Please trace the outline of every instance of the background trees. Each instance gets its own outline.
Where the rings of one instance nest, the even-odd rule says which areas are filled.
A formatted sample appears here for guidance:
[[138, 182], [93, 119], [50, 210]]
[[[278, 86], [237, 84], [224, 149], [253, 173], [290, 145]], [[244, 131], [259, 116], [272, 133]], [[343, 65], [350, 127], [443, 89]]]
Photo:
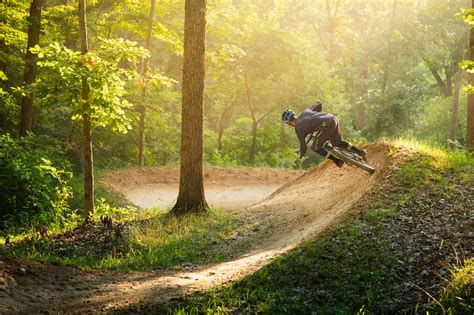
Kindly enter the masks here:
[[467, 16], [470, 26], [469, 41], [469, 47], [470, 59], [471, 65], [469, 73], [469, 84], [471, 92], [468, 97], [467, 108], [467, 116], [466, 133], [467, 135], [466, 140], [466, 144], [467, 148], [470, 152], [474, 152], [474, 94], [472, 94], [472, 88], [474, 85], [474, 75], [472, 72], [472, 64], [474, 61], [474, 31], [472, 18], [473, 14], [474, 6], [474, 0], [471, 3], [471, 7]]
[[[323, 102], [325, 110], [334, 112], [340, 119], [344, 135], [354, 141], [366, 142], [385, 137], [409, 136], [444, 146], [464, 148], [471, 132], [467, 127], [466, 93], [462, 87], [467, 81], [457, 65], [468, 52], [468, 27], [457, 13], [471, 5], [469, 0], [449, 0], [414, 1], [410, 0], [359, 1], [293, 0], [289, 1], [211, 0], [207, 7], [207, 28], [206, 73], [203, 102], [204, 144], [204, 161], [211, 164], [300, 167], [293, 150], [298, 148], [293, 132], [280, 124], [281, 111], [289, 107], [299, 111], [319, 100]], [[137, 155], [149, 165], [176, 165], [180, 162], [181, 112], [184, 33], [184, 0], [156, 1], [153, 22], [149, 28], [151, 2], [124, 0], [111, 1], [99, 0], [90, 2], [87, 11], [90, 52], [80, 57], [79, 22], [77, 15], [78, 0], [49, 0], [43, 8], [41, 18], [41, 46], [28, 50], [29, 1], [0, 1], [0, 131], [14, 135], [19, 130], [22, 99], [35, 92], [35, 109], [30, 130], [35, 134], [58, 140], [77, 173], [83, 170], [83, 145], [79, 122], [84, 113], [80, 97], [82, 77], [87, 77], [90, 86], [91, 124], [94, 129], [93, 153], [95, 165], [100, 168], [136, 165]], [[27, 51], [38, 53], [38, 68], [35, 84], [23, 83]], [[140, 128], [140, 110], [146, 106], [146, 128]], [[145, 82], [143, 67], [150, 56]], [[146, 95], [142, 92], [146, 81]], [[146, 45], [148, 36], [152, 45]]]
[[[32, 52], [31, 48], [32, 48], [39, 44], [40, 33], [41, 29], [41, 15], [43, 3], [43, 0], [33, 0], [30, 5], [28, 21], [28, 36], [25, 61], [24, 80], [25, 85], [31, 89], [30, 85], [34, 83], [36, 79], [37, 63], [37, 56]], [[22, 96], [20, 122], [20, 128], [19, 132], [20, 136], [25, 136], [31, 128], [33, 115], [34, 101], [34, 92], [29, 91]]]

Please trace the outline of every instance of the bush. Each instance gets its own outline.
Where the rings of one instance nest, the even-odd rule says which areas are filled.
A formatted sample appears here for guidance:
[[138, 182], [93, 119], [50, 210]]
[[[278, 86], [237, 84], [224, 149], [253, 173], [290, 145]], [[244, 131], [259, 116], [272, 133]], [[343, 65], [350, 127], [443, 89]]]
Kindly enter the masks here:
[[48, 225], [54, 222], [61, 224], [64, 212], [68, 210], [67, 200], [70, 195], [70, 189], [68, 183], [71, 177], [71, 173], [67, 171], [69, 165], [64, 154], [60, 148], [46, 139], [29, 136], [18, 140], [7, 134], [0, 136], [0, 220], [1, 228], [11, 230]]

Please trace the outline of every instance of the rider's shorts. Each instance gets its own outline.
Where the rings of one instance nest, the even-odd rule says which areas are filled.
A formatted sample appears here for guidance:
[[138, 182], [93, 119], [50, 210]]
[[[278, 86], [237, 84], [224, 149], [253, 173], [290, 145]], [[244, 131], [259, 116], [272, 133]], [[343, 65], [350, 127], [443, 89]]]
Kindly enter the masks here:
[[338, 118], [334, 117], [323, 123], [323, 126], [320, 132], [318, 137], [313, 141], [312, 148], [315, 151], [323, 147], [323, 146], [326, 141], [330, 141], [333, 146], [338, 146], [342, 139], [339, 128], [339, 124], [337, 119]]

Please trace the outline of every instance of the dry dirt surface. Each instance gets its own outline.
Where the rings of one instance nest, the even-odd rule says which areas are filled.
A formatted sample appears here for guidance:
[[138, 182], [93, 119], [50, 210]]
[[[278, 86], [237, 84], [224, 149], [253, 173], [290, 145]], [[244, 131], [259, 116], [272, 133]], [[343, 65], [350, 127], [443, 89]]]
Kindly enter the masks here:
[[[339, 170], [331, 162], [326, 162], [284, 185], [266, 199], [242, 212], [249, 220], [258, 220], [267, 227], [269, 237], [265, 241], [256, 243], [248, 253], [238, 258], [218, 264], [176, 271], [158, 270], [154, 272], [138, 272], [123, 274], [112, 272], [90, 272], [67, 266], [56, 266], [27, 261], [3, 259], [0, 277], [0, 312], [39, 313], [37, 312], [84, 313], [109, 312], [145, 301], [149, 303], [162, 303], [172, 298], [195, 291], [208, 289], [250, 274], [263, 266], [276, 256], [281, 255], [336, 223], [375, 185], [382, 179], [391, 161], [389, 157], [389, 145], [381, 143], [367, 146], [369, 162], [378, 169], [373, 175], [364, 171], [346, 166]], [[116, 178], [122, 181], [113, 182], [118, 190], [128, 186], [126, 173], [115, 173]], [[233, 176], [228, 185], [238, 182], [237, 176]], [[137, 181], [147, 181], [141, 176], [136, 176]], [[157, 181], [162, 180], [162, 176], [157, 176]], [[270, 176], [272, 170], [266, 170]]]
[[[208, 203], [211, 207], [226, 210], [233, 210], [246, 208], [262, 200], [284, 184], [290, 182], [298, 177], [303, 173], [281, 169], [257, 168], [230, 168], [206, 167], [204, 171], [206, 198]], [[175, 168], [145, 168], [111, 172], [105, 175], [102, 181], [105, 185], [121, 193], [131, 202], [141, 208], [148, 208], [152, 207], [167, 208], [171, 207], [177, 199], [179, 184], [179, 170]]]

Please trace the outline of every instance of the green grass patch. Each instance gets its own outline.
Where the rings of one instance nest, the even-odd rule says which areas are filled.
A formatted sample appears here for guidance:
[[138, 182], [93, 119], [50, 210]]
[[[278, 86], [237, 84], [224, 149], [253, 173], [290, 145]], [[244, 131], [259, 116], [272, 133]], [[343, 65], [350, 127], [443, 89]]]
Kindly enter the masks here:
[[441, 171], [451, 171], [460, 174], [467, 171], [471, 177], [474, 172], [474, 157], [466, 152], [462, 150], [449, 151], [441, 147], [432, 146], [416, 140], [410, 139], [398, 139], [390, 142], [403, 150], [410, 150], [418, 154], [423, 157], [425, 168], [421, 172], [431, 169], [427, 166], [432, 166]]
[[394, 275], [395, 259], [391, 256], [388, 245], [381, 240], [368, 238], [363, 232], [365, 219], [361, 219], [329, 232], [317, 241], [309, 242], [285, 256], [277, 258], [271, 263], [254, 274], [230, 285], [197, 297], [182, 304], [175, 305], [170, 313], [182, 314], [223, 313], [233, 312], [274, 314], [278, 313], [301, 314], [353, 314], [362, 309], [368, 309], [377, 313], [386, 313], [392, 310], [393, 302], [390, 298], [390, 288], [394, 288], [395, 279]]
[[244, 240], [240, 242], [230, 241], [231, 237], [240, 229], [244, 229], [243, 222], [231, 215], [216, 211], [212, 211], [206, 214], [176, 217], [163, 213], [158, 213], [151, 217], [147, 214], [135, 214], [135, 220], [112, 228], [100, 227], [71, 232], [63, 235], [58, 235], [53, 239], [48, 238], [28, 241], [0, 249], [0, 253], [12, 256], [34, 259], [52, 263], [73, 265], [88, 268], [110, 269], [122, 271], [139, 270], [150, 270], [156, 268], [169, 268], [215, 262], [219, 262], [233, 255], [240, 250], [244, 250], [249, 243]]
[[363, 212], [363, 217], [367, 222], [368, 223], [373, 224], [378, 222], [385, 218], [387, 218], [391, 217], [395, 218], [399, 217], [399, 213], [395, 208], [388, 206], [385, 207], [383, 206], [379, 208], [369, 209]]
[[441, 297], [439, 301], [437, 301], [439, 306], [438, 311], [449, 314], [474, 314], [474, 258], [470, 258], [465, 260], [460, 266], [451, 268], [451, 279], [444, 289]]

